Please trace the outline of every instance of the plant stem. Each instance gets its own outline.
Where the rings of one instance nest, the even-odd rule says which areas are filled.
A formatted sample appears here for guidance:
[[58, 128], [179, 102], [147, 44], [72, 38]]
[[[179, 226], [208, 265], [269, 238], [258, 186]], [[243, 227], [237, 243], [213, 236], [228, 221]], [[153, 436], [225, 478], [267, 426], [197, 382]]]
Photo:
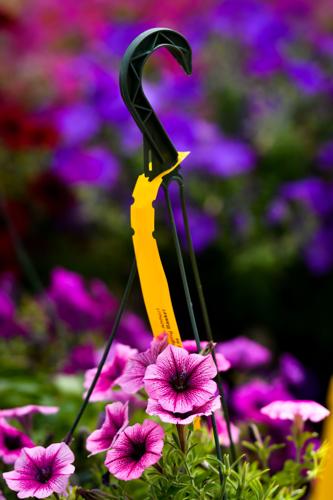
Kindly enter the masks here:
[[92, 393], [97, 383], [102, 370], [107, 358], [116, 334], [119, 326], [122, 315], [127, 303], [128, 299], [137, 270], [136, 266], [136, 262], [134, 258], [131, 269], [125, 289], [124, 293], [121, 300], [116, 316], [109, 339], [107, 343], [101, 359], [97, 368], [96, 373], [92, 382], [88, 390], [84, 400], [71, 428], [64, 440], [65, 444], [70, 444], [74, 433], [80, 421], [89, 402]]
[[[179, 176], [175, 179], [179, 186], [182, 212], [189, 256], [197, 292], [205, 329], [208, 340], [213, 344], [212, 351], [213, 360], [217, 368], [216, 352], [215, 352], [213, 334], [205, 298], [194, 248], [190, 229], [185, 197], [184, 184], [182, 177]], [[232, 435], [228, 406], [226, 401], [220, 373], [217, 370], [217, 377], [216, 379], [225, 421], [226, 423], [227, 431], [230, 444], [230, 450], [231, 458], [233, 462], [236, 460], [236, 451]]]
[[185, 429], [183, 425], [177, 424], [176, 425], [181, 449], [184, 454], [186, 453], [186, 442]]
[[[193, 308], [193, 305], [190, 292], [180, 243], [173, 210], [168, 190], [168, 184], [173, 179], [172, 177], [163, 181], [163, 188], [168, 211], [169, 218], [176, 252], [177, 259], [185, 296], [187, 306], [191, 324], [197, 348], [197, 352], [199, 353], [201, 349], [201, 343]], [[213, 412], [211, 416], [212, 425], [217, 457], [220, 462], [222, 462], [222, 455], [214, 412]], [[219, 475], [221, 486], [223, 483], [223, 479], [221, 467], [219, 465]], [[174, 179], [177, 179], [176, 175]]]
[[152, 466], [159, 472], [159, 473], [163, 475], [164, 473], [163, 468], [157, 463]]

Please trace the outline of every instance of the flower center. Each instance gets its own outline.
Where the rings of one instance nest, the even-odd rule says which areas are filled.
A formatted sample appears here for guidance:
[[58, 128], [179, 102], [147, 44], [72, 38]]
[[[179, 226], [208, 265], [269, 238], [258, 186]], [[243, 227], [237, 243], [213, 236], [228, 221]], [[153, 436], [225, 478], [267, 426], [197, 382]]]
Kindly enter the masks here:
[[131, 454], [131, 458], [135, 461], [139, 461], [144, 455], [146, 451], [146, 447], [145, 442], [141, 442], [143, 443], [136, 443], [132, 450]]
[[36, 475], [36, 480], [40, 483], [44, 484], [47, 483], [52, 476], [52, 467], [50, 466], [45, 466], [47, 467], [40, 468], [37, 470]]
[[170, 381], [171, 385], [174, 389], [177, 392], [181, 392], [185, 391], [188, 387], [188, 374], [184, 371], [181, 372], [176, 374], [171, 377]]
[[22, 448], [22, 442], [20, 436], [8, 435], [7, 434], [4, 438], [4, 442], [5, 446], [8, 450], [16, 450]]

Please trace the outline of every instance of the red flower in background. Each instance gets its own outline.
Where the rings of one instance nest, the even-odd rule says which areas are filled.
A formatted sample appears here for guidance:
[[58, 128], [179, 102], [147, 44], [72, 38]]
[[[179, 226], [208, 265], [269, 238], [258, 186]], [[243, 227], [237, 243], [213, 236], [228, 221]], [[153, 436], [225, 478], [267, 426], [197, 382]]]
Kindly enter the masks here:
[[23, 108], [17, 105], [6, 105], [0, 111], [0, 137], [7, 148], [17, 150], [23, 150], [39, 148], [45, 148], [49, 149], [55, 147], [59, 140], [59, 135], [55, 127], [50, 123], [48, 123], [44, 117], [29, 116]]

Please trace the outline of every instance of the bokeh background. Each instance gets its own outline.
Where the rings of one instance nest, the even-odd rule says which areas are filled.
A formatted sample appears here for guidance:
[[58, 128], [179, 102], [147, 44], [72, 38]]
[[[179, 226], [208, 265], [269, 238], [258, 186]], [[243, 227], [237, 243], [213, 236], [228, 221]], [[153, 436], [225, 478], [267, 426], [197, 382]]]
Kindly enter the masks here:
[[[0, 359], [2, 407], [37, 401], [48, 402], [47, 373], [58, 373], [57, 386], [69, 396], [76, 390], [64, 381], [62, 373], [75, 373], [96, 364], [95, 351], [103, 345], [127, 278], [133, 254], [129, 218], [131, 195], [137, 175], [142, 172], [142, 137], [121, 99], [118, 84], [119, 63], [128, 44], [143, 30], [158, 26], [175, 28], [187, 37], [193, 49], [193, 75], [189, 78], [163, 49], [151, 57], [145, 69], [145, 90], [178, 151], [192, 151], [183, 165], [193, 235], [215, 337], [221, 341], [244, 335], [271, 348], [277, 361], [282, 353], [291, 354], [301, 362], [308, 378], [306, 396], [324, 401], [332, 365], [333, 228], [333, 6], [329, 0], [223, 0], [180, 0], [173, 2], [119, 0], [1, 0], [0, 5], [0, 321], [1, 354]], [[162, 199], [157, 211], [158, 238], [183, 336], [189, 338], [191, 333]], [[138, 281], [122, 326], [122, 338], [141, 339], [144, 346], [150, 336]], [[179, 206], [173, 198], [181, 234]]]

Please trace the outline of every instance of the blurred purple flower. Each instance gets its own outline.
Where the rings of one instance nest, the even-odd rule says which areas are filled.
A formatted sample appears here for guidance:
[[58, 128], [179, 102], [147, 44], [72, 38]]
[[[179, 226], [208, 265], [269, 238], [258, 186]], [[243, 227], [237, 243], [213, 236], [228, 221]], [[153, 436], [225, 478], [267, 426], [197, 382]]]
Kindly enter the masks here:
[[324, 92], [328, 89], [328, 84], [327, 79], [321, 68], [314, 62], [302, 60], [295, 60], [289, 61], [285, 64], [285, 70], [298, 89], [306, 95], [313, 95]]
[[259, 379], [253, 379], [253, 380], [237, 387], [233, 390], [231, 399], [232, 405], [238, 416], [244, 420], [253, 420], [256, 422], [267, 422], [267, 418], [260, 411], [262, 407], [275, 400], [288, 400], [292, 399], [291, 395], [288, 392], [281, 380], [277, 379], [271, 382], [269, 382]]
[[320, 52], [322, 54], [326, 56], [332, 57], [333, 55], [333, 36], [329, 34], [325, 33], [316, 33], [313, 41], [315, 46]]
[[210, 143], [202, 143], [201, 147], [193, 151], [193, 163], [203, 171], [207, 170], [209, 173], [226, 178], [246, 173], [252, 170], [255, 166], [255, 156], [253, 150], [246, 144], [238, 140], [222, 138], [221, 136], [218, 140], [213, 141]]
[[284, 353], [280, 358], [279, 363], [279, 372], [282, 379], [286, 384], [296, 387], [301, 387], [304, 383], [306, 379], [306, 372], [304, 367], [300, 361], [292, 355], [288, 353]]
[[51, 281], [48, 293], [50, 298], [55, 304], [57, 312], [61, 320], [65, 322], [71, 328], [75, 331], [84, 331], [98, 328], [99, 325], [100, 315], [97, 304], [88, 292], [83, 279], [80, 275], [62, 268], [54, 268], [51, 274]]
[[105, 283], [98, 279], [92, 279], [89, 285], [89, 291], [94, 301], [98, 304], [98, 308], [100, 313], [100, 327], [106, 334], [110, 333], [115, 317], [118, 307], [118, 301], [116, 297], [111, 293]]
[[259, 53], [255, 51], [249, 58], [246, 65], [246, 68], [249, 73], [262, 78], [271, 76], [278, 71], [283, 70], [284, 62], [284, 57], [278, 49], [273, 46], [267, 46], [266, 48], [262, 47]]
[[278, 224], [284, 221], [285, 221], [288, 216], [289, 210], [286, 201], [281, 198], [275, 198], [269, 205], [265, 216], [268, 223], [273, 225]]
[[268, 364], [271, 360], [272, 356], [270, 351], [262, 345], [246, 337], [241, 336], [231, 340], [217, 344], [216, 352], [221, 352], [230, 362], [233, 368], [247, 370], [256, 368]]
[[256, 0], [239, 0], [236, 2], [232, 0], [225, 0], [223, 3], [219, 4], [215, 13], [215, 21], [213, 25], [224, 35], [240, 38], [242, 41], [251, 46], [256, 47], [275, 44], [286, 37], [289, 33], [287, 25], [269, 5]]
[[128, 312], [123, 315], [122, 320], [119, 327], [118, 339], [122, 342], [136, 348], [140, 351], [145, 350], [149, 348], [152, 337], [151, 333], [142, 319], [136, 314], [131, 312]]
[[247, 68], [250, 72], [260, 76], [268, 76], [282, 68], [284, 59], [283, 54], [283, 50], [285, 46], [291, 39], [291, 32], [286, 22], [270, 5], [254, 0], [239, 0], [235, 2], [232, 0], [227, 0], [218, 5], [214, 18], [213, 25], [216, 32], [225, 37], [238, 40], [249, 49], [249, 59], [247, 63]]
[[55, 155], [53, 159], [53, 170], [66, 182], [72, 185], [85, 184], [103, 187], [106, 189], [113, 187], [118, 178], [119, 170], [119, 164], [117, 159], [113, 156], [111, 152], [101, 147], [92, 147], [89, 149], [67, 149], [59, 150]]
[[83, 345], [75, 346], [69, 354], [68, 359], [62, 371], [68, 374], [72, 374], [86, 371], [87, 370], [96, 366], [98, 362], [98, 353], [92, 343], [88, 343]]
[[4, 290], [0, 290], [0, 337], [8, 339], [14, 336], [19, 336], [24, 335], [27, 333], [25, 328], [16, 320], [15, 315], [15, 305], [8, 293]]
[[330, 187], [321, 179], [314, 177], [310, 177], [290, 182], [283, 185], [280, 192], [283, 199], [287, 201], [296, 201], [302, 203], [317, 214], [325, 214], [332, 210], [333, 206], [333, 200], [330, 194]]
[[130, 22], [126, 22], [118, 23], [113, 23], [105, 34], [104, 41], [111, 52], [111, 54], [118, 58], [122, 58], [128, 46], [133, 40], [135, 38], [144, 31], [152, 27], [150, 24], [142, 22]]
[[317, 230], [307, 244], [304, 250], [304, 257], [308, 266], [312, 272], [319, 275], [324, 273], [331, 269], [333, 265], [333, 227], [330, 225], [325, 225]]
[[53, 406], [37, 405], [32, 404], [19, 407], [0, 409], [0, 418], [14, 418], [21, 421], [27, 417], [31, 417], [35, 414], [49, 415], [57, 413], [59, 411], [59, 407]]
[[66, 145], [73, 145], [88, 140], [99, 130], [100, 122], [97, 114], [93, 107], [88, 104], [76, 103], [58, 111], [56, 117], [57, 125], [61, 135], [62, 139]]
[[197, 118], [193, 116], [168, 112], [161, 117], [163, 124], [179, 151], [191, 151], [191, 154], [186, 164], [186, 170], [193, 170], [223, 177], [230, 177], [251, 171], [255, 166], [255, 154], [251, 147], [239, 140], [227, 138], [223, 136], [215, 124]]
[[133, 121], [130, 116], [128, 111], [121, 97], [119, 87], [118, 74], [109, 67], [105, 68], [102, 65], [94, 64], [91, 69], [92, 76], [91, 89], [91, 102], [101, 118], [117, 126], [127, 124], [130, 120]]
[[[211, 245], [219, 236], [219, 229], [217, 221], [214, 217], [193, 207], [188, 206], [187, 210], [193, 245], [197, 252], [201, 252]], [[181, 208], [176, 206], [174, 210], [175, 219], [180, 235], [185, 247], [187, 246], [185, 229], [183, 221]]]
[[325, 143], [324, 143], [319, 150], [317, 157], [319, 167], [323, 170], [326, 171], [331, 171], [333, 168], [333, 141], [329, 141]]

